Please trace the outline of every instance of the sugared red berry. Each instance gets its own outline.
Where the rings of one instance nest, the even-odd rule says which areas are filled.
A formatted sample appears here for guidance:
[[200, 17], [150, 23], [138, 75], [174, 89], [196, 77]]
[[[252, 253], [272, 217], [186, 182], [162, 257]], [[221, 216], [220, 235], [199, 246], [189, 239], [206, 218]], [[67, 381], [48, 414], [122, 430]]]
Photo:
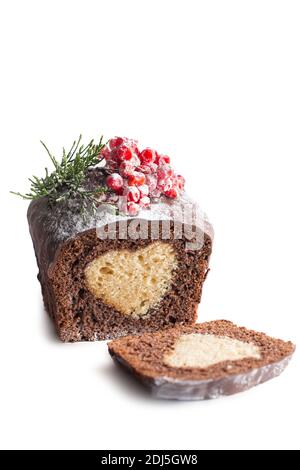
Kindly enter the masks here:
[[121, 188], [115, 190], [115, 192], [118, 196], [122, 196], [124, 192], [124, 188], [121, 187]]
[[137, 144], [135, 142], [137, 141], [132, 141], [132, 143], [128, 144], [128, 145], [132, 151], [133, 153], [134, 154], [135, 154], [138, 158], [140, 154]]
[[110, 152], [109, 160], [107, 161], [111, 162], [112, 161], [119, 164], [117, 150], [119, 149], [117, 148], [113, 148]]
[[123, 178], [117, 173], [113, 173], [106, 178], [106, 183], [109, 188], [116, 192], [117, 191], [119, 192], [123, 187]]
[[137, 154], [138, 153], [134, 153], [133, 152], [132, 157], [128, 162], [133, 166], [136, 167], [136, 168], [140, 166], [140, 160]]
[[154, 162], [158, 165], [159, 163], [160, 155], [156, 150], [155, 153], [155, 158]]
[[123, 176], [127, 178], [128, 176], [134, 172], [134, 166], [129, 162], [127, 162], [125, 161], [121, 163], [119, 167], [120, 173]]
[[100, 158], [105, 158], [103, 159], [108, 160], [110, 157], [110, 151], [108, 147], [106, 145], [101, 151], [99, 157]]
[[149, 186], [146, 184], [142, 185], [140, 185], [139, 188], [138, 187], [141, 197], [146, 196], [150, 195], [149, 194]]
[[140, 207], [137, 203], [133, 202], [128, 202], [127, 205], [127, 213], [132, 216], [134, 216], [138, 214]]
[[120, 137], [115, 137], [111, 139], [110, 138], [109, 143], [110, 149], [112, 149], [121, 145], [124, 143], [124, 139]]
[[139, 189], [135, 186], [129, 186], [127, 190], [127, 200], [130, 202], [138, 202], [140, 198], [141, 195]]
[[129, 186], [135, 186], [133, 185], [139, 186], [144, 184], [146, 179], [144, 174], [140, 172], [136, 172], [136, 170], [134, 173], [129, 175], [128, 178], [128, 182]]
[[170, 178], [166, 178], [168, 179], [162, 180], [160, 182], [159, 187], [165, 192], [166, 192], [172, 189], [173, 185], [174, 187], [173, 180]]
[[151, 202], [149, 197], [148, 196], [144, 196], [140, 199], [139, 203], [140, 207], [145, 208], [149, 207]]
[[170, 164], [170, 157], [166, 155], [161, 155], [158, 160], [160, 166], [161, 165], [166, 164]]
[[176, 188], [172, 188], [169, 190], [164, 192], [164, 194], [168, 197], [173, 199], [177, 198], [179, 194], [178, 195], [178, 190]]
[[150, 167], [151, 173], [156, 173], [158, 168], [158, 165], [155, 163], [149, 163], [148, 165], [149, 169]]
[[164, 165], [159, 167], [157, 171], [157, 175], [159, 179], [165, 179], [173, 176], [174, 174], [174, 173], [170, 165], [166, 165], [166, 164]]
[[144, 164], [140, 165], [137, 168], [138, 171], [143, 173], [146, 174], [150, 174], [151, 172], [151, 170], [149, 166]]
[[154, 190], [156, 189], [157, 185], [157, 176], [153, 174], [149, 174], [151, 175], [146, 175], [146, 184], [148, 185], [150, 193]]
[[128, 161], [131, 160], [131, 159], [133, 155], [131, 149], [129, 148], [125, 145], [122, 145], [117, 148], [116, 149], [116, 158], [118, 162]]
[[146, 164], [150, 163], [155, 162], [156, 158], [156, 154], [155, 150], [149, 149], [151, 148], [147, 148], [140, 152], [140, 159], [142, 163], [142, 164]]
[[114, 137], [102, 150], [99, 157], [106, 159], [106, 168], [114, 172], [106, 178], [107, 185], [113, 192], [107, 193], [107, 201], [113, 203], [117, 201], [120, 211], [133, 216], [138, 214], [140, 208], [146, 208], [150, 206], [151, 202], [157, 202], [162, 195], [164, 195], [172, 199], [177, 198], [184, 188], [185, 182], [184, 178], [180, 175], [176, 175], [170, 165], [170, 158], [166, 155], [161, 155], [151, 148], [146, 148], [140, 152], [136, 140], [119, 137]]
[[145, 164], [141, 165], [136, 169], [139, 171], [140, 171], [145, 174], [151, 174], [156, 172], [157, 170], [157, 165], [155, 163], [151, 162], [149, 164]]
[[176, 179], [177, 185], [180, 190], [183, 190], [184, 189], [185, 181], [184, 177], [180, 175], [177, 175]]

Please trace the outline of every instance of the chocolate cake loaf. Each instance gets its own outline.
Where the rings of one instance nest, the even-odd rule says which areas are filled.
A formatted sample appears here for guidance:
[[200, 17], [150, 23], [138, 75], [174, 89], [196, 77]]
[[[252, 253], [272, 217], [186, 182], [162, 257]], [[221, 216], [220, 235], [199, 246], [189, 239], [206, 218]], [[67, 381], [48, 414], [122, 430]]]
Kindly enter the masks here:
[[177, 326], [163, 331], [122, 338], [109, 342], [108, 347], [111, 355], [115, 361], [128, 369], [151, 390], [154, 395], [160, 398], [165, 398], [185, 400], [196, 400], [214, 398], [243, 391], [279, 375], [286, 367], [295, 349], [292, 343], [272, 338], [260, 333], [237, 326], [228, 321], [221, 320], [186, 326]]
[[149, 149], [139, 152], [134, 141], [117, 138], [100, 150], [106, 165], [87, 170], [81, 185], [87, 194], [99, 192], [93, 201], [97, 208], [93, 213], [81, 211], [81, 193], [71, 198], [64, 198], [64, 185], [61, 189], [62, 196], [53, 203], [48, 195], [36, 198], [29, 204], [28, 221], [39, 270], [38, 278], [41, 284], [45, 307], [54, 322], [58, 335], [62, 341], [87, 341], [107, 339], [144, 332], [150, 332], [175, 325], [186, 325], [195, 323], [197, 306], [200, 301], [203, 283], [207, 275], [213, 235], [211, 226], [195, 204], [186, 195], [183, 189], [184, 181], [179, 175], [175, 175], [169, 164], [169, 158]]

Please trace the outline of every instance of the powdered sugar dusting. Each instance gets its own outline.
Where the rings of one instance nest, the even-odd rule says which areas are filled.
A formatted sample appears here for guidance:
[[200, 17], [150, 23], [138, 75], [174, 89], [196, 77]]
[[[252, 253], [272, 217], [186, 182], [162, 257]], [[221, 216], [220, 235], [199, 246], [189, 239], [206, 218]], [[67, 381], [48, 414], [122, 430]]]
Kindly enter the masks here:
[[211, 229], [206, 216], [201, 210], [198, 205], [194, 202], [184, 193], [180, 198], [173, 200], [162, 198], [155, 203], [151, 204], [150, 208], [140, 210], [138, 216], [134, 217], [125, 215], [118, 212], [117, 206], [113, 204], [101, 203], [94, 215], [87, 212], [83, 213], [80, 210], [79, 202], [75, 200], [67, 202], [69, 204], [57, 204], [50, 208], [47, 199], [41, 199], [34, 201], [30, 204], [30, 210], [38, 220], [38, 223], [42, 225], [44, 230], [51, 234], [52, 238], [59, 242], [73, 238], [78, 234], [91, 229], [96, 229], [112, 223], [131, 219], [158, 220], [168, 220], [181, 223], [187, 223], [199, 227], [205, 232], [212, 236]]

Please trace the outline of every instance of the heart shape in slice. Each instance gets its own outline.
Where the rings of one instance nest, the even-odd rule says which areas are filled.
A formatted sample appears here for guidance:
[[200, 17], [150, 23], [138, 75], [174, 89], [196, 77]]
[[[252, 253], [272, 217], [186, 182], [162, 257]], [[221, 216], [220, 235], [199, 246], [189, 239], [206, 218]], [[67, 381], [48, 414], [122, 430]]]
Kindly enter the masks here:
[[97, 298], [114, 308], [122, 314], [138, 318], [146, 316], [150, 308], [157, 306], [162, 298], [170, 288], [177, 264], [176, 253], [172, 245], [169, 243], [158, 241], [133, 251], [127, 250], [119, 250], [109, 251], [90, 262], [85, 269], [85, 274], [86, 284], [91, 293]]

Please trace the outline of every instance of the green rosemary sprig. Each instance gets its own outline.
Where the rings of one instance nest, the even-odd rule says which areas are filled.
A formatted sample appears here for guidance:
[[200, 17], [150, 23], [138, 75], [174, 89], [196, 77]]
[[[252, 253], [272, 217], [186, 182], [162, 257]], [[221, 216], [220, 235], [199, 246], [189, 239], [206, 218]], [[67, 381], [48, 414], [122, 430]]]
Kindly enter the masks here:
[[15, 191], [11, 193], [28, 200], [33, 200], [46, 196], [51, 204], [72, 199], [79, 200], [84, 208], [91, 206], [93, 207], [96, 201], [96, 196], [106, 190], [102, 187], [91, 190], [84, 188], [84, 182], [89, 168], [94, 167], [100, 163], [102, 159], [100, 153], [104, 145], [102, 136], [97, 144], [92, 140], [85, 146], [81, 144], [82, 135], [80, 135], [77, 141], [74, 141], [72, 147], [67, 153], [63, 147], [63, 155], [59, 162], [51, 153], [45, 144], [41, 142], [47, 153], [54, 167], [54, 171], [49, 172], [48, 168], [45, 168], [45, 176], [40, 178], [36, 176], [29, 178], [31, 184], [29, 192], [24, 194]]

